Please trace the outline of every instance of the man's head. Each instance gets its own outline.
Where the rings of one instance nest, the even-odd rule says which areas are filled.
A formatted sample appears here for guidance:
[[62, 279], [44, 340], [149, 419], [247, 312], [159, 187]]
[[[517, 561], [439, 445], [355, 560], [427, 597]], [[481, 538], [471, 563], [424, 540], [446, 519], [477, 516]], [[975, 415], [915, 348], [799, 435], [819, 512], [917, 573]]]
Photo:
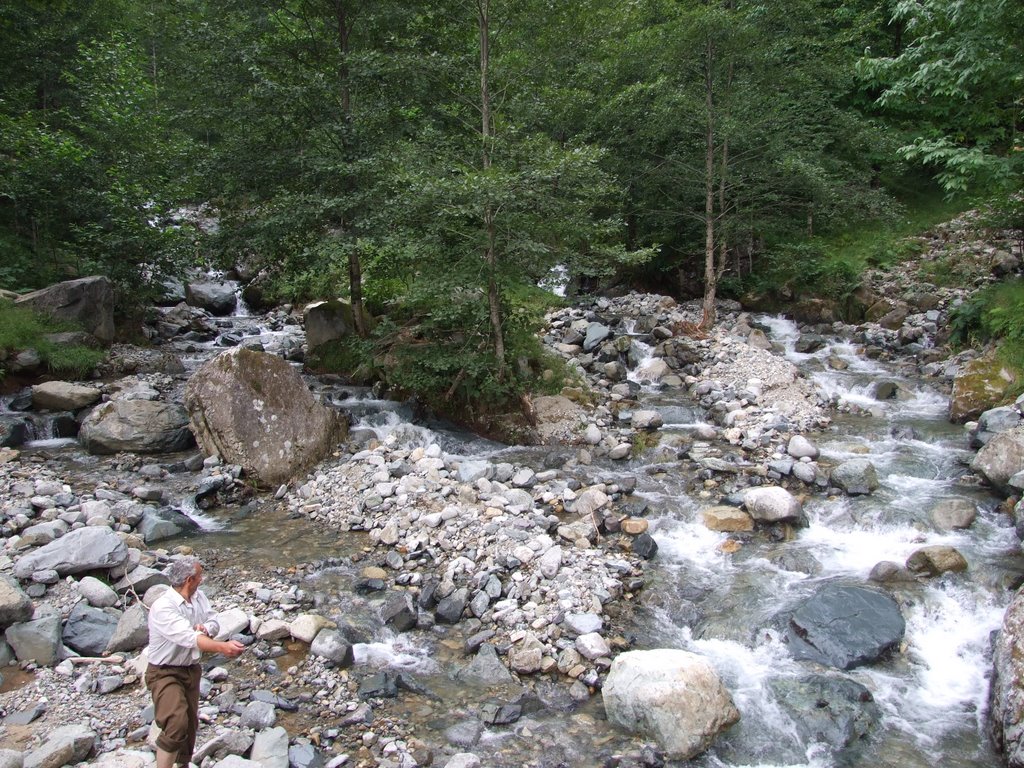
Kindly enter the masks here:
[[203, 569], [200, 560], [193, 556], [186, 556], [173, 561], [163, 572], [171, 587], [189, 598], [198, 588], [202, 580]]

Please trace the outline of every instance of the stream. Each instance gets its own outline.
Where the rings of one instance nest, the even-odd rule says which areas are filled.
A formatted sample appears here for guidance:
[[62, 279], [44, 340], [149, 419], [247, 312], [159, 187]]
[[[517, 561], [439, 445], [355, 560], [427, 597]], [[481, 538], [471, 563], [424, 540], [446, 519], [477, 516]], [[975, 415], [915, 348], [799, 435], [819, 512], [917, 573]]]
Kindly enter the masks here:
[[[837, 338], [813, 355], [794, 352], [798, 328], [783, 318], [759, 317], [775, 346], [841, 406], [830, 430], [811, 437], [827, 460], [868, 457], [876, 466], [881, 487], [871, 495], [851, 497], [811, 492], [803, 504], [810, 523], [787, 542], [751, 536], [728, 548], [730, 535], [709, 530], [701, 521], [700, 509], [715, 502], [693, 492], [693, 479], [657, 449], [625, 462], [601, 462], [573, 468], [582, 483], [636, 478], [635, 500], [644, 502], [658, 554], [647, 566], [647, 584], [629, 636], [633, 649], [679, 648], [708, 657], [732, 695], [742, 719], [691, 764], [705, 768], [740, 766], [824, 768], [828, 765], [985, 768], [1000, 763], [985, 733], [991, 633], [997, 629], [1024, 569], [1011, 519], [996, 509], [998, 499], [965, 479], [971, 452], [965, 430], [946, 421], [947, 399], [923, 381], [903, 375], [897, 368], [860, 357], [851, 343]], [[864, 742], [840, 752], [808, 735], [783, 700], [786, 682], [814, 672], [840, 675], [793, 659], [769, 620], [825, 582], [866, 584], [872, 567], [884, 559], [902, 564], [915, 549], [932, 544], [952, 545], [968, 559], [969, 571], [927, 581], [900, 582], [886, 587], [900, 603], [907, 626], [904, 647], [893, 658], [841, 674], [866, 687], [881, 713]], [[328, 559], [331, 565], [308, 576], [303, 588], [315, 594], [317, 609], [332, 618], [361, 626], [367, 635], [355, 648], [357, 663], [412, 673], [435, 697], [401, 694], [393, 712], [420, 724], [416, 735], [426, 742], [445, 743], [445, 730], [479, 706], [481, 694], [449, 680], [448, 669], [464, 662], [457, 635], [415, 631], [395, 638], [375, 619], [375, 598], [354, 594], [352, 557], [367, 541], [316, 529], [305, 518], [288, 518], [267, 499], [251, 515], [222, 510], [192, 511], [204, 531], [187, 542], [266, 569]], [[599, 694], [580, 706], [567, 703], [555, 684], [537, 681], [542, 706], [510, 726], [489, 727], [472, 750], [488, 767], [608, 765], [610, 756], [636, 749], [639, 744], [606, 724]], [[395, 436], [410, 447], [438, 443], [447, 454], [550, 468], [550, 448], [507, 447], [438, 425], [416, 425], [405, 407], [335, 383], [313, 382], [320, 398], [350, 413], [356, 430]], [[682, 390], [660, 390], [643, 379], [644, 349], [637, 349], [630, 379], [641, 385], [640, 406], [662, 413], [661, 445], [700, 439], [701, 412]], [[243, 309], [234, 317], [216, 320], [220, 329], [269, 351], [301, 343], [301, 329], [268, 329]], [[959, 496], [977, 504], [978, 518], [968, 530], [937, 532], [928, 515], [937, 501]], [[52, 440], [42, 427], [26, 449], [64, 455], [81, 472], [101, 469], [64, 440]], [[214, 343], [187, 343], [177, 348], [190, 371], [219, 347]], [[879, 379], [897, 384], [897, 397], [880, 402], [871, 393]]]

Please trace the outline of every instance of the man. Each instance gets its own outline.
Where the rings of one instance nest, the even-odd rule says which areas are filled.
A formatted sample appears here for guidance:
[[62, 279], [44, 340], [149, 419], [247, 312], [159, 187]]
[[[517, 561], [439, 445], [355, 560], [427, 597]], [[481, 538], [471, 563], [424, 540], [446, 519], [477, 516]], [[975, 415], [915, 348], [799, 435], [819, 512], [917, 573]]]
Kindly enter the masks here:
[[233, 658], [242, 653], [245, 647], [236, 640], [221, 642], [214, 639], [220, 628], [210, 617], [211, 607], [205, 595], [199, 591], [204, 569], [197, 557], [184, 557], [171, 563], [164, 572], [171, 586], [154, 603], [149, 612], [149, 644], [147, 649], [149, 665], [144, 678], [154, 701], [155, 720], [162, 731], [157, 739], [157, 768], [171, 768], [175, 765], [188, 766], [192, 758], [198, 727], [198, 706], [201, 671], [199, 661], [202, 652], [220, 653]]

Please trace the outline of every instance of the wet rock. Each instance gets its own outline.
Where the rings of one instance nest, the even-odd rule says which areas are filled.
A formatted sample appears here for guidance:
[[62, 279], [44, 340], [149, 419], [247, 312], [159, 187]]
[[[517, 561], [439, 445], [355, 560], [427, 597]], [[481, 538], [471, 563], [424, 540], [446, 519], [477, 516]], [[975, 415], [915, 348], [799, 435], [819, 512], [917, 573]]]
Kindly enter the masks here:
[[971, 431], [971, 447], [977, 449], [988, 443], [996, 435], [1008, 431], [1021, 424], [1021, 416], [1015, 407], [1005, 406], [988, 410], [980, 415], [976, 428]]
[[646, 560], [652, 559], [656, 554], [658, 550], [658, 546], [655, 540], [648, 533], [644, 533], [632, 539], [631, 547], [633, 552], [640, 557]]
[[96, 570], [108, 570], [124, 564], [128, 559], [128, 550], [120, 537], [107, 527], [86, 527], [71, 531], [64, 536], [23, 556], [15, 563], [14, 574], [21, 579], [27, 579], [37, 570], [52, 569], [62, 576]]
[[15, 300], [16, 305], [27, 306], [56, 318], [73, 321], [102, 343], [109, 344], [113, 341], [115, 333], [114, 315], [114, 292], [112, 282], [105, 276], [91, 276], [60, 283], [26, 294]]
[[931, 577], [936, 577], [948, 572], [962, 572], [968, 570], [968, 563], [961, 553], [951, 546], [937, 545], [920, 548], [912, 553], [905, 565], [911, 572]]
[[31, 433], [29, 423], [26, 419], [18, 417], [0, 416], [0, 447], [13, 448], [23, 445], [29, 438]]
[[653, 738], [671, 759], [687, 760], [707, 750], [718, 734], [739, 720], [740, 716], [729, 694], [706, 659], [695, 654], [679, 650], [626, 651], [615, 658], [603, 687], [602, 695], [609, 722], [646, 738]]
[[468, 599], [468, 590], [464, 588], [460, 588], [440, 601], [435, 610], [435, 616], [440, 623], [452, 625], [457, 624], [461, 619], [467, 605]]
[[753, 488], [746, 490], [743, 495], [744, 504], [753, 520], [766, 523], [789, 522], [800, 522], [803, 518], [802, 503], [786, 489], [776, 486]]
[[185, 410], [177, 404], [145, 400], [126, 400], [105, 402], [92, 410], [83, 422], [79, 434], [79, 439], [84, 448], [93, 454], [111, 454], [120, 452], [141, 453], [166, 453], [186, 450], [194, 444]]
[[417, 611], [411, 595], [407, 592], [402, 592], [393, 595], [388, 599], [381, 611], [381, 616], [384, 622], [398, 632], [404, 632], [414, 628], [417, 623]]
[[484, 729], [483, 723], [475, 719], [467, 719], [453, 725], [445, 730], [445, 737], [450, 744], [462, 748], [475, 746], [479, 741]]
[[754, 521], [750, 514], [735, 507], [727, 506], [716, 506], [701, 511], [702, 517], [705, 526], [711, 530], [722, 532], [745, 532], [754, 530]]
[[834, 467], [830, 475], [830, 482], [834, 485], [850, 495], [865, 495], [871, 493], [879, 487], [877, 472], [873, 463], [866, 459], [850, 459]]
[[946, 531], [970, 528], [977, 516], [977, 508], [975, 503], [969, 499], [957, 498], [940, 500], [930, 511], [930, 517], [938, 530]]
[[521, 704], [513, 703], [487, 702], [480, 707], [480, 718], [483, 723], [490, 725], [508, 725], [517, 722], [521, 717], [523, 713], [523, 708]]
[[198, 530], [198, 526], [192, 519], [175, 509], [167, 508], [155, 509], [147, 506], [138, 527], [138, 533], [148, 545], [161, 540], [175, 536], [185, 532]]
[[112, 615], [101, 609], [91, 607], [84, 600], [75, 605], [64, 625], [62, 640], [64, 644], [85, 656], [99, 656], [105, 651], [117, 626], [119, 617]]
[[633, 412], [631, 419], [631, 425], [634, 429], [643, 430], [653, 430], [662, 426], [664, 421], [660, 413], [653, 410], [638, 410]]
[[887, 594], [865, 587], [832, 583], [824, 585], [792, 611], [781, 614], [776, 619], [784, 629], [784, 639], [795, 659], [814, 661], [840, 669], [850, 669], [875, 661], [899, 646], [905, 631], [905, 621], [895, 600]]
[[484, 642], [480, 647], [474, 659], [467, 665], [456, 672], [454, 678], [460, 682], [481, 684], [486, 686], [510, 683], [514, 681], [509, 671], [500, 660], [493, 645]]
[[99, 389], [61, 381], [51, 381], [32, 386], [32, 401], [34, 407], [41, 410], [58, 411], [75, 411], [90, 405], [100, 400], [102, 394]]
[[997, 489], [1004, 492], [1008, 491], [1009, 479], [1019, 472], [1024, 471], [1024, 427], [1017, 427], [997, 435], [976, 453], [970, 468], [981, 475]]
[[[800, 678], [774, 677], [767, 683], [778, 703], [789, 716], [798, 736], [796, 747], [801, 751], [810, 743], [827, 744], [833, 752], [833, 760], [847, 755], [850, 749], [858, 746], [881, 718], [881, 711], [867, 688], [854, 680], [844, 677], [815, 674]], [[789, 757], [781, 757], [780, 761], [799, 760], [806, 756], [802, 751]], [[762, 756], [761, 761], [772, 762], [776, 759]]]
[[911, 581], [915, 580], [915, 576], [904, 566], [891, 561], [882, 561], [874, 565], [869, 575], [869, 580], [878, 583], [891, 583]]
[[345, 669], [353, 664], [354, 657], [352, 646], [338, 631], [331, 629], [323, 629], [315, 637], [310, 647], [310, 653], [324, 658], [333, 664]]
[[225, 352], [204, 364], [187, 383], [185, 394], [185, 406], [198, 442], [207, 454], [215, 454], [228, 463], [238, 464], [261, 482], [274, 486], [288, 481], [298, 473], [325, 457], [346, 434], [346, 425], [337, 413], [316, 402], [297, 372], [287, 362], [274, 355], [237, 348]]

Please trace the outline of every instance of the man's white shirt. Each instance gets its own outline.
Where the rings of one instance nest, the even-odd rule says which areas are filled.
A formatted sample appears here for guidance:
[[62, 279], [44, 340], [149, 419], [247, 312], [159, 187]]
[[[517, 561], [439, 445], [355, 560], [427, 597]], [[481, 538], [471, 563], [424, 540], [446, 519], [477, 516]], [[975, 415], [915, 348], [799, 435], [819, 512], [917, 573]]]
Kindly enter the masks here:
[[188, 601], [173, 588], [169, 588], [156, 600], [150, 610], [148, 623], [149, 629], [149, 642], [147, 653], [149, 662], [158, 665], [187, 666], [198, 662], [201, 656], [198, 644], [199, 631], [193, 628], [199, 624], [204, 624], [212, 612], [208, 598], [198, 589]]

